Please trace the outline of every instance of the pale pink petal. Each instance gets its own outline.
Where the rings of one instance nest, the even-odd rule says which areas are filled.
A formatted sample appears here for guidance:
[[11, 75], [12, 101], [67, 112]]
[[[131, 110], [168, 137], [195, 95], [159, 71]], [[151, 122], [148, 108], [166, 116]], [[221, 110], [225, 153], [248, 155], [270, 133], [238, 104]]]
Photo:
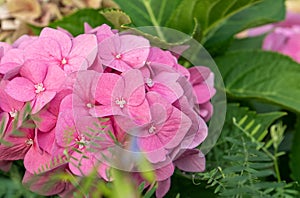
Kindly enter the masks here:
[[56, 141], [59, 146], [66, 147], [70, 146], [75, 144], [75, 140], [78, 136], [77, 130], [75, 126], [74, 117], [72, 110], [66, 110], [59, 115], [55, 131]]
[[47, 74], [43, 83], [45, 87], [48, 91], [59, 91], [62, 87], [66, 80], [66, 74], [62, 69], [57, 66], [50, 66], [49, 68], [48, 66]]
[[173, 108], [173, 111], [171, 115], [168, 119], [164, 124], [157, 134], [158, 135], [160, 140], [164, 146], [168, 149], [176, 147], [183, 139], [186, 134], [190, 128], [192, 124], [190, 119], [184, 114], [182, 112], [175, 108]]
[[5, 92], [5, 88], [7, 84], [10, 81], [2, 80], [0, 83], [0, 108], [5, 111], [8, 112], [12, 111], [13, 110], [19, 111], [24, 105], [24, 103], [16, 100], [11, 97]]
[[46, 27], [47, 28], [44, 28], [40, 34], [40, 38], [51, 38], [59, 43], [61, 51], [61, 55], [64, 57], [66, 57], [69, 53], [71, 49], [72, 45], [72, 43], [70, 37], [65, 33], [61, 31], [54, 29]]
[[205, 170], [205, 166], [206, 162], [205, 161], [205, 157], [201, 152], [201, 151], [195, 149], [193, 150], [188, 150], [183, 153], [178, 159], [174, 161], [175, 166], [183, 171], [188, 172], [202, 172]]
[[24, 102], [30, 101], [34, 99], [36, 96], [34, 85], [31, 81], [25, 78], [21, 77], [16, 77], [8, 83], [5, 89], [6, 93], [13, 98], [19, 101]]
[[54, 129], [49, 132], [45, 133], [37, 133], [37, 138], [36, 136], [38, 143], [38, 144], [42, 150], [51, 154], [52, 152], [53, 146], [55, 142], [55, 129]]
[[151, 117], [150, 108], [147, 100], [145, 99], [143, 103], [138, 106], [128, 106], [128, 112], [131, 118], [132, 119], [133, 119], [136, 124], [141, 125], [148, 123], [151, 121]]
[[158, 183], [158, 186], [156, 190], [156, 197], [158, 198], [162, 198], [166, 195], [170, 188], [171, 184], [171, 179], [169, 178], [163, 181], [159, 181]]
[[167, 165], [162, 167], [155, 170], [156, 180], [159, 181], [163, 181], [169, 178], [173, 175], [175, 167], [174, 169], [174, 167], [173, 163], [168, 163]]
[[[108, 106], [104, 105], [99, 105], [101, 106], [96, 106], [90, 109], [89, 111], [90, 115], [92, 115], [94, 117], [103, 117], [113, 115], [115, 114], [117, 110], [113, 110], [111, 106], [107, 105]], [[120, 112], [119, 110], [118, 114], [122, 114], [121, 110]]]
[[25, 62], [23, 67], [21, 68], [20, 73], [24, 78], [26, 78], [35, 84], [42, 83], [44, 80], [47, 73], [48, 67], [47, 63], [34, 60], [29, 60]]
[[[121, 77], [119, 75], [113, 74], [109, 74], [103, 73], [105, 74], [102, 74], [99, 81], [98, 82], [96, 89], [95, 99], [101, 104], [107, 105], [111, 105], [113, 98], [112, 100], [113, 92], [117, 89], [116, 86], [117, 82], [120, 83], [122, 83], [117, 81], [122, 81]], [[117, 90], [122, 92], [125, 90]]]
[[1, 62], [0, 62], [1, 64], [8, 63], [15, 63], [21, 65], [24, 63], [24, 51], [19, 49], [12, 49], [8, 51], [7, 51], [3, 57], [1, 58]]
[[[72, 40], [72, 48], [68, 57], [70, 59], [72, 59], [74, 57], [80, 57], [84, 58], [87, 63], [88, 67], [91, 66], [95, 59], [98, 51], [98, 48], [96, 36], [91, 34], [83, 34], [78, 36]], [[79, 65], [83, 64], [79, 62], [78, 62]]]

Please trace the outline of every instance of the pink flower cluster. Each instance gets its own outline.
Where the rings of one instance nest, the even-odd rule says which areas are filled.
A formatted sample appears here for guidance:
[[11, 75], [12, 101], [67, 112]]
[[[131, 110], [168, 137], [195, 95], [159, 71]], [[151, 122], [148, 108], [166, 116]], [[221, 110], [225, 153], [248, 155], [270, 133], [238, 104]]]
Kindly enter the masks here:
[[258, 28], [254, 28], [249, 31], [249, 36], [254, 36], [262, 34], [267, 32], [267, 36], [265, 38], [263, 42], [263, 46], [262, 46], [264, 50], [269, 50], [278, 52], [289, 56], [300, 64], [300, 15], [295, 13], [288, 12], [284, 21], [279, 23], [263, 26]]
[[[44, 28], [39, 37], [23, 36], [11, 45], [0, 43], [0, 113], [1, 124], [0, 169], [8, 171], [12, 162], [16, 160], [24, 160], [25, 174], [22, 183], [29, 184], [31, 190], [43, 195], [59, 195], [65, 197], [71, 196], [75, 188], [66, 181], [49, 182], [50, 175], [63, 172], [79, 177], [87, 175], [96, 169], [100, 179], [108, 182], [114, 180], [109, 173], [110, 168], [114, 166], [109, 159], [117, 159], [122, 166], [122, 155], [111, 151], [122, 150], [142, 153], [153, 168], [158, 186], [156, 193], [158, 197], [164, 196], [170, 187], [170, 179], [176, 167], [186, 172], [202, 172], [205, 168], [205, 157], [197, 147], [205, 140], [208, 130], [206, 123], [211, 117], [213, 110], [210, 100], [215, 93], [213, 73], [207, 67], [199, 66], [187, 69], [177, 63], [177, 59], [172, 53], [150, 45], [148, 40], [142, 37], [126, 33], [122, 35], [105, 24], [94, 29], [85, 24], [85, 33], [75, 37], [63, 29]], [[132, 173], [138, 185], [143, 179], [138, 173]], [[34, 182], [30, 182], [35, 175], [39, 178]], [[43, 186], [51, 183], [47, 188]]]

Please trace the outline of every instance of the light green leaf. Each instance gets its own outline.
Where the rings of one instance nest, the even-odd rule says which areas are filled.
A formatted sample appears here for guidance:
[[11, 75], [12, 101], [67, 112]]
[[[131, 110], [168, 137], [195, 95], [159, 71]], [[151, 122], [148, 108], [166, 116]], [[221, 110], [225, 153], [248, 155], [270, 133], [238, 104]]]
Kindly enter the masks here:
[[265, 51], [247, 51], [243, 52], [233, 52], [216, 59], [217, 64], [223, 77], [227, 93], [229, 97], [244, 99], [254, 98], [276, 104], [280, 106], [291, 110], [295, 112], [300, 112], [300, 88], [299, 84], [300, 74], [300, 65], [298, 64], [288, 57], [277, 53]]

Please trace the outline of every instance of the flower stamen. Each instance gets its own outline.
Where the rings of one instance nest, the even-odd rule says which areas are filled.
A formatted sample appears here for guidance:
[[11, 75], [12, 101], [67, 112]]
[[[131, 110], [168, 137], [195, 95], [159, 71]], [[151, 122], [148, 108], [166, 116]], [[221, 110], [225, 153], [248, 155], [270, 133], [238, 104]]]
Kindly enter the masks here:
[[37, 93], [37, 94], [44, 91], [45, 89], [43, 85], [43, 83], [39, 83], [35, 85], [34, 84], [35, 90], [36, 88], [35, 93]]
[[115, 103], [121, 107], [119, 108], [124, 108], [125, 104], [126, 104], [126, 100], [123, 98], [119, 98], [121, 99], [116, 99]]

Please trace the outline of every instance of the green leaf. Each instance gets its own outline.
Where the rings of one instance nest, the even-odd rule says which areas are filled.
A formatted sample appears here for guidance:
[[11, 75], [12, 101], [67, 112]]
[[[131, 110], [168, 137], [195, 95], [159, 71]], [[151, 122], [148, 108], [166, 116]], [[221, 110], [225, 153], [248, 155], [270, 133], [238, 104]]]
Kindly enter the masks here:
[[216, 54], [225, 51], [234, 35], [246, 29], [257, 26], [278, 21], [283, 20], [285, 16], [285, 0], [261, 0], [256, 4], [232, 16], [226, 21], [224, 23], [220, 28], [216, 30], [212, 37], [207, 40], [204, 45], [210, 52]]
[[109, 9], [111, 10], [106, 10], [101, 12], [101, 13], [107, 20], [111, 22], [116, 29], [121, 29], [122, 25], [126, 24], [130, 24], [131, 22], [131, 20], [129, 16], [123, 12], [119, 10]]
[[[71, 34], [75, 36], [84, 33], [84, 22], [88, 23], [91, 27], [95, 27], [101, 25], [105, 23], [106, 24], [111, 25], [111, 24], [98, 10], [94, 9], [82, 9], [72, 14], [50, 24], [49, 23], [49, 27], [55, 28], [59, 27], [68, 30]], [[35, 32], [36, 34], [40, 34], [39, 33], [36, 29]]]
[[291, 110], [295, 112], [300, 112], [300, 88], [299, 84], [300, 74], [300, 65], [298, 64], [288, 57], [277, 53], [265, 51], [247, 51], [243, 52], [236, 52], [230, 53], [222, 57], [217, 58], [216, 61], [224, 80], [226, 91], [229, 97], [244, 99], [254, 98], [257, 99], [270, 102]]
[[241, 39], [234, 39], [230, 46], [229, 47], [228, 51], [234, 51], [249, 50], [262, 49], [262, 44], [265, 37], [265, 35], [261, 35], [261, 36], [245, 38]]
[[300, 118], [298, 115], [298, 118], [294, 133], [292, 146], [290, 156], [290, 161], [291, 177], [296, 181], [300, 182], [300, 171], [299, 167], [300, 163], [300, 146], [299, 142], [300, 138]]

